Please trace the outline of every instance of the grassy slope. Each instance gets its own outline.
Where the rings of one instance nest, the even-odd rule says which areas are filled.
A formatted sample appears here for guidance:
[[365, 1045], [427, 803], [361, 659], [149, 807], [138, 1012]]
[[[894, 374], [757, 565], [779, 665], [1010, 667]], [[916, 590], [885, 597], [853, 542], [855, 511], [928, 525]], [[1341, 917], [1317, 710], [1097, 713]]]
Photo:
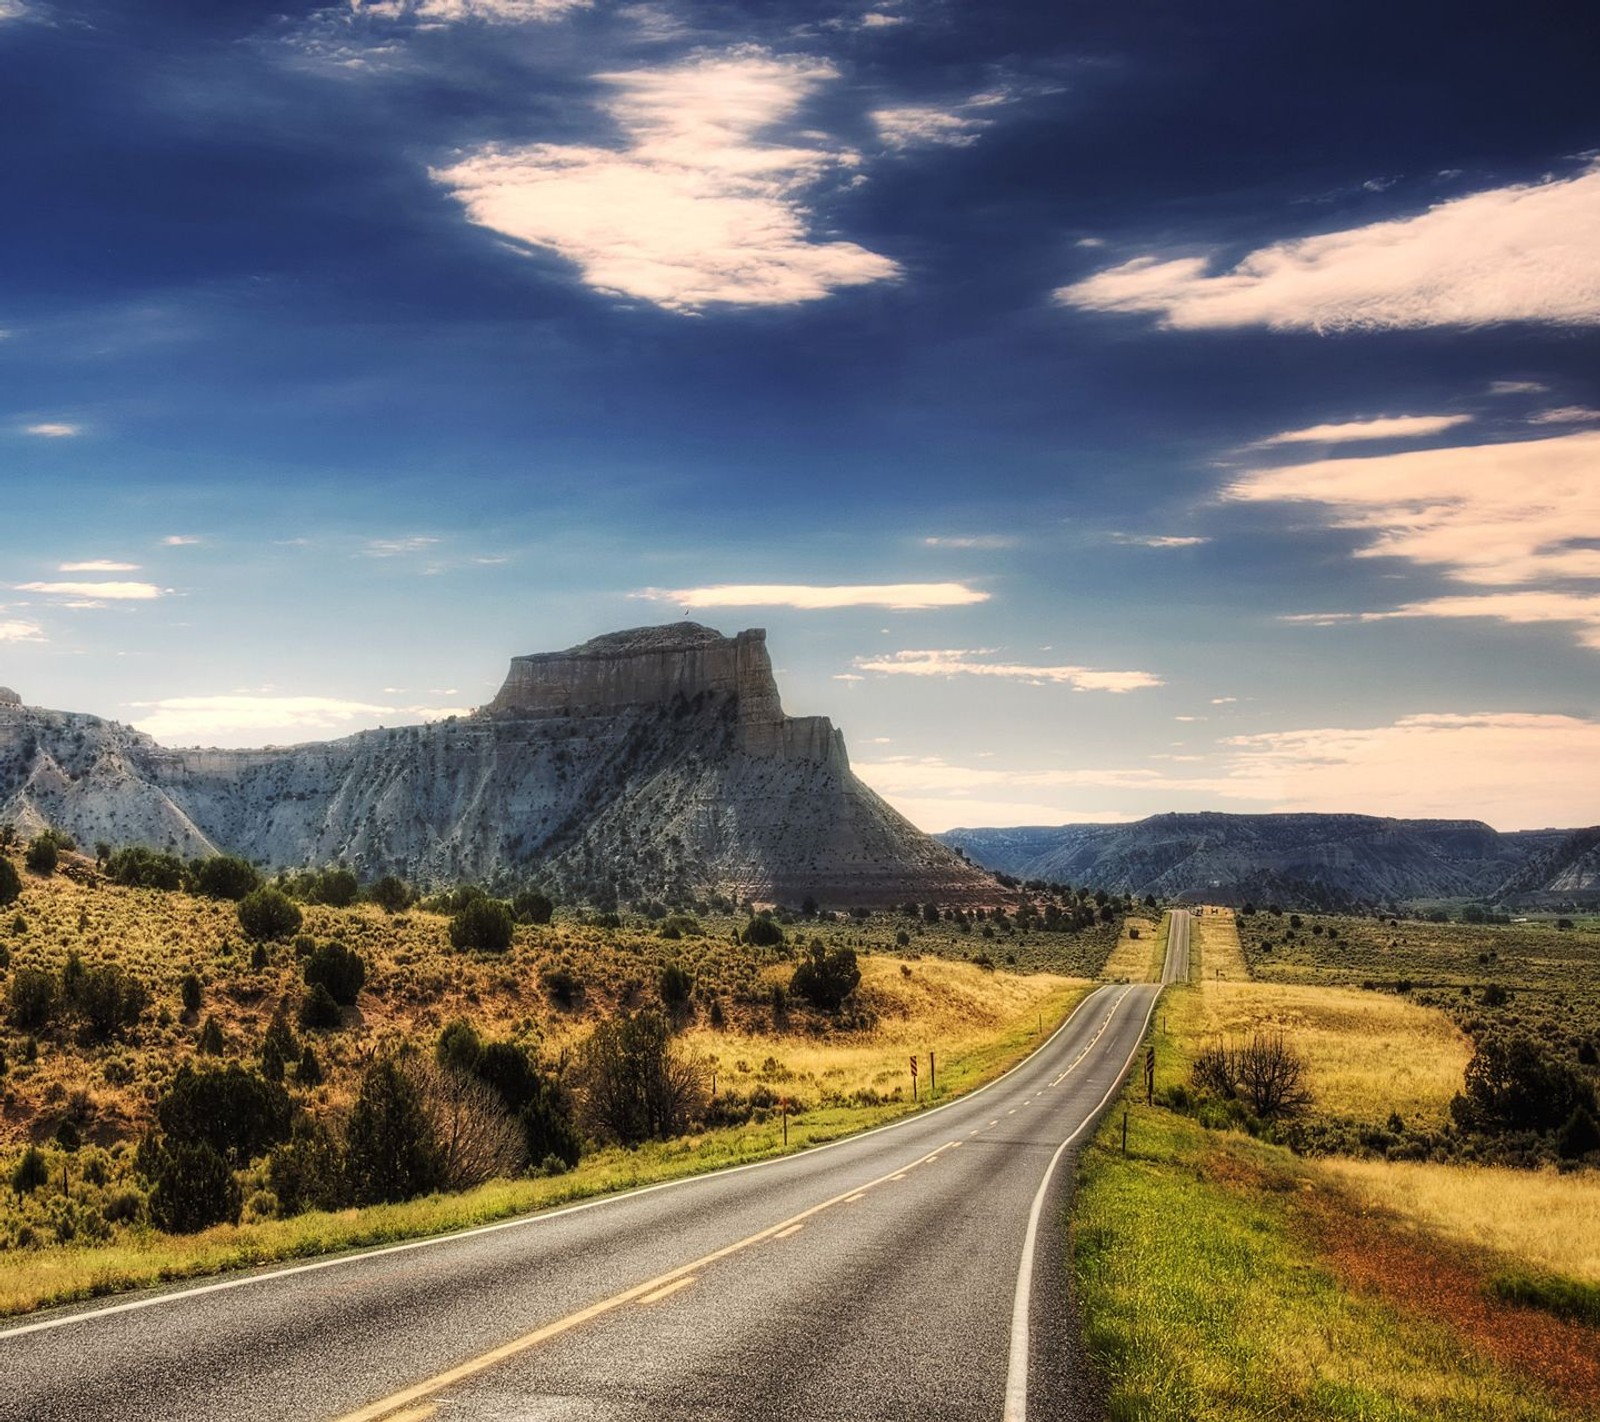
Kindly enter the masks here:
[[[1108, 1380], [1113, 1418], [1165, 1419], [1322, 1418], [1542, 1418], [1591, 1416], [1600, 1404], [1600, 1331], [1494, 1301], [1494, 1288], [1516, 1265], [1547, 1265], [1550, 1245], [1537, 1249], [1526, 1211], [1552, 1193], [1561, 1230], [1580, 1250], [1592, 1245], [1600, 1183], [1588, 1177], [1553, 1192], [1544, 1178], [1480, 1171], [1470, 1189], [1454, 1167], [1306, 1161], [1237, 1133], [1209, 1132], [1187, 1118], [1142, 1106], [1129, 1092], [1129, 1155], [1119, 1154], [1120, 1115], [1103, 1129], [1081, 1162], [1074, 1230], [1074, 1266], [1089, 1347]], [[1334, 1105], [1369, 1117], [1399, 1101], [1424, 1116], [1437, 1116], [1459, 1081], [1463, 1040], [1444, 1014], [1377, 994], [1247, 982], [1230, 914], [1196, 917], [1196, 986], [1169, 990], [1156, 1024], [1162, 1085], [1184, 1079], [1196, 1047], [1219, 1028], [1243, 1030], [1257, 1015], [1284, 1028], [1308, 1056], [1314, 1087]], [[1463, 1222], [1480, 1210], [1493, 1221], [1493, 1251], [1464, 1247]]]

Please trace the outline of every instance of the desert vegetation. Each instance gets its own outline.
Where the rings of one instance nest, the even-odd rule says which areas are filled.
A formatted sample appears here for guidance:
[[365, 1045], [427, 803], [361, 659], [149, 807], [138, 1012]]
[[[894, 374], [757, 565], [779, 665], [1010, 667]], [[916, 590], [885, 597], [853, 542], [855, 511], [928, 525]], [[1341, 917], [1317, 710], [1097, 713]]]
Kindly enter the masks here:
[[398, 881], [362, 888], [338, 871], [266, 879], [239, 860], [194, 864], [101, 846], [93, 859], [59, 843], [48, 875], [0, 855], [19, 881], [0, 936], [0, 1228], [0, 1311], [171, 1275], [424, 1231], [766, 1153], [827, 1138], [911, 1109], [905, 1052], [940, 1049], [940, 1095], [977, 1084], [1023, 1051], [1086, 990], [1059, 973], [1020, 972], [1019, 957], [1104, 961], [1117, 925], [1045, 933], [1034, 910], [975, 914], [925, 905], [843, 914], [815, 907], [760, 912], [712, 902], [621, 911], [559, 910], [537, 890], [500, 898], [471, 887], [423, 900]]

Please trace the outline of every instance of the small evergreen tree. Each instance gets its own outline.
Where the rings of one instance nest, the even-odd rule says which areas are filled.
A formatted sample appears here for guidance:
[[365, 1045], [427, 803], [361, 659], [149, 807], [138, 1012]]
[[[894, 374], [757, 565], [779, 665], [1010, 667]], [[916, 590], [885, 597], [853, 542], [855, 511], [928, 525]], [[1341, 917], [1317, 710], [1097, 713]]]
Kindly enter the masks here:
[[353, 1006], [366, 978], [366, 966], [360, 954], [338, 942], [330, 942], [317, 947], [305, 961], [303, 968], [304, 979], [309, 987], [323, 986], [335, 1002], [343, 1006]]
[[237, 913], [242, 928], [250, 937], [260, 940], [285, 940], [298, 933], [302, 920], [301, 910], [282, 891], [266, 885], [251, 892], [238, 902]]
[[22, 889], [22, 881], [14, 865], [8, 857], [0, 854], [0, 907], [12, 905], [19, 897]]
[[241, 1191], [223, 1156], [205, 1141], [185, 1142], [169, 1142], [148, 1154], [154, 1159], [148, 1207], [151, 1220], [159, 1229], [178, 1234], [193, 1233], [217, 1223], [237, 1221], [241, 1205]]
[[359, 1204], [405, 1201], [436, 1189], [442, 1180], [443, 1158], [417, 1084], [394, 1058], [384, 1058], [374, 1061], [364, 1072], [358, 1096], [350, 1115], [346, 1135], [346, 1170], [350, 1197]]
[[503, 951], [510, 947], [514, 933], [514, 920], [510, 906], [503, 901], [480, 897], [471, 901], [452, 917], [449, 928], [450, 941], [455, 948], [464, 950]]
[[260, 887], [260, 876], [253, 865], [241, 858], [232, 856], [216, 856], [196, 862], [192, 867], [191, 876], [192, 887], [197, 894], [214, 899], [240, 901]]

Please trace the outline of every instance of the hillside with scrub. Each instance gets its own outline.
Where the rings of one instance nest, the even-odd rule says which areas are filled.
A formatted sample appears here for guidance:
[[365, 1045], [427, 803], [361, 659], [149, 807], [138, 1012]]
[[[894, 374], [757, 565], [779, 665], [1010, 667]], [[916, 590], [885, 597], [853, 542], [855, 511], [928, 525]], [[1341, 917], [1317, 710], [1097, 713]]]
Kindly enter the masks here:
[[[1113, 949], [1127, 905], [1086, 895], [1034, 893], [988, 909], [907, 903], [890, 910], [761, 909], [719, 901], [634, 904], [617, 913], [559, 907], [532, 890], [501, 900], [469, 886], [420, 900], [398, 879], [363, 885], [339, 867], [266, 881], [246, 863], [100, 846], [91, 857], [46, 832], [0, 857], [0, 1184], [0, 1313], [209, 1269], [424, 1233], [829, 1139], [982, 1082], [1022, 1055], [1076, 1003]], [[913, 1103], [908, 1055], [937, 1059]]]

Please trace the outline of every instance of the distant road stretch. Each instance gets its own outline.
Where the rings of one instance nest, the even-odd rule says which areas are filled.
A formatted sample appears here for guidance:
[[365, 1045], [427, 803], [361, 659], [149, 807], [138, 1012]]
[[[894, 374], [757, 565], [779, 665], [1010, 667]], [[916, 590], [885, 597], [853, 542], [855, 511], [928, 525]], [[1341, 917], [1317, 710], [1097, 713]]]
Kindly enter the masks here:
[[[340, 1419], [344, 1422], [504, 1419], [508, 1422], [655, 1422], [659, 1419], [893, 1419], [1057, 1419], [1077, 1413], [1085, 1385], [1067, 1324], [1060, 1222], [1073, 1156], [1137, 1055], [1160, 989], [1155, 983], [1099, 987], [1039, 1051], [993, 1086], [881, 1130], [775, 1161], [583, 1204], [458, 1235], [60, 1311], [0, 1330], [0, 1416], [10, 1422], [101, 1419]], [[1172, 913], [1164, 982], [1188, 976], [1189, 916]]]

